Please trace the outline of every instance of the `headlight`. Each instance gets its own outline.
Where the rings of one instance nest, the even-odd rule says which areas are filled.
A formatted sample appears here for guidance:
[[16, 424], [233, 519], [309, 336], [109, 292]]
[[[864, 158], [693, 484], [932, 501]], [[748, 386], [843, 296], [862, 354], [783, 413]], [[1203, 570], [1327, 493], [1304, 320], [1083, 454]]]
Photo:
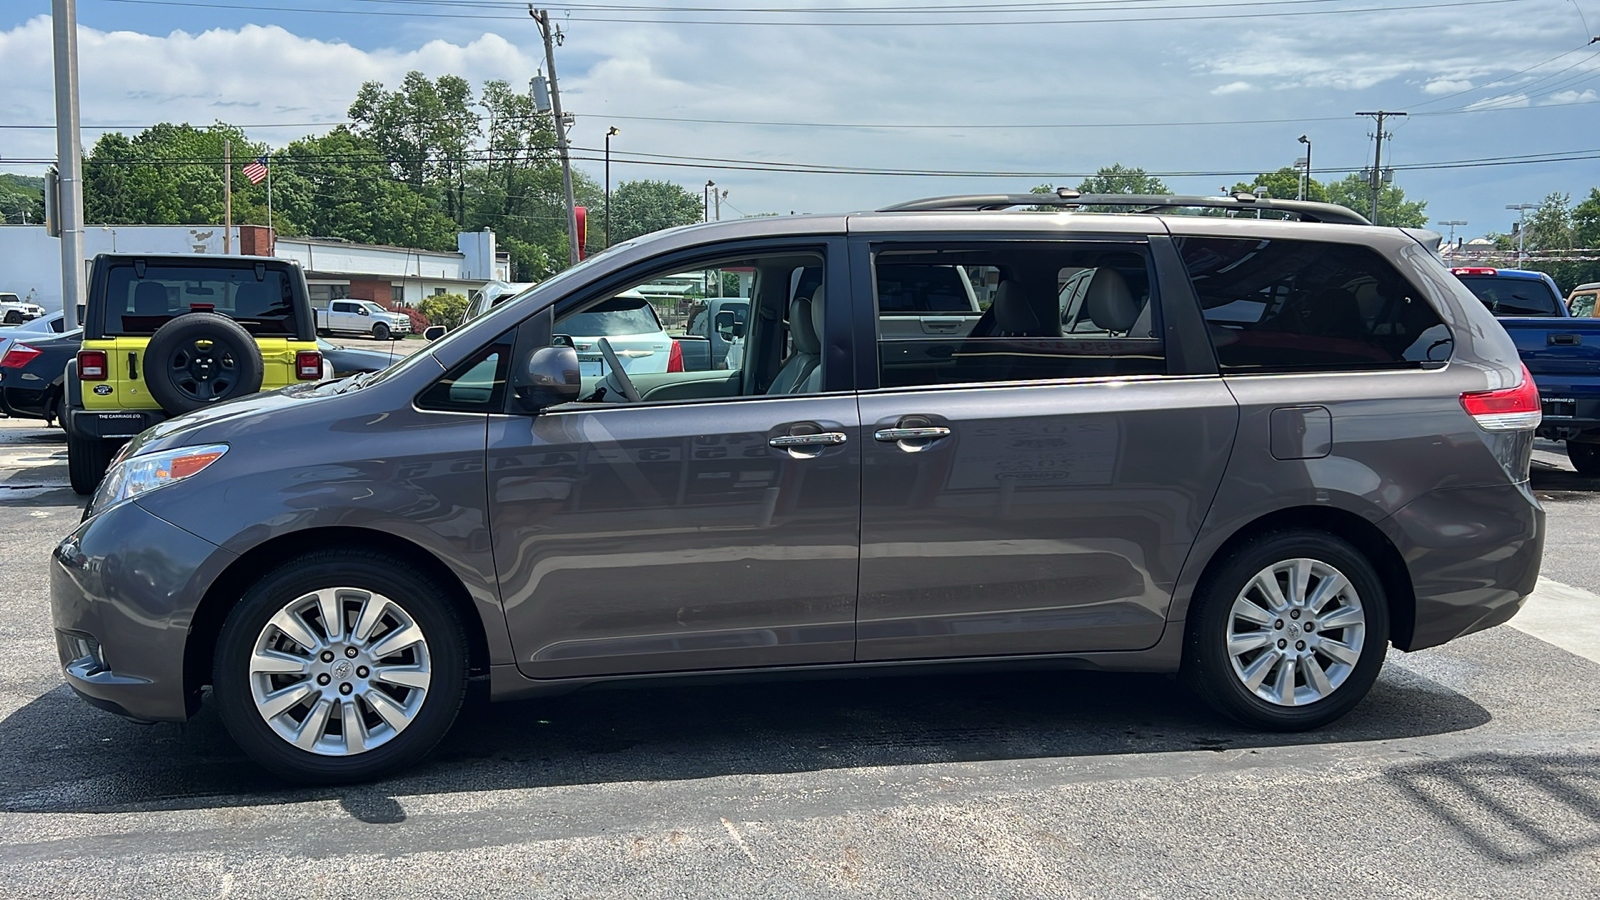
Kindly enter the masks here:
[[157, 489], [195, 475], [220, 458], [229, 449], [227, 444], [184, 447], [124, 458], [115, 463], [98, 489], [89, 507], [91, 511], [97, 512], [149, 491]]

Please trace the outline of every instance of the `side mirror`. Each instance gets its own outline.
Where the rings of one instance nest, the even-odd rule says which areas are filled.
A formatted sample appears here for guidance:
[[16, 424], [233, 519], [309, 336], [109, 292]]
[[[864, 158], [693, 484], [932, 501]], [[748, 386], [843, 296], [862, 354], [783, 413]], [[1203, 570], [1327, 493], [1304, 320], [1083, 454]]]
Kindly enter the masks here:
[[364, 307], [358, 307], [356, 312], [360, 315], [365, 317], [370, 315], [369, 311]]
[[513, 381], [515, 396], [520, 407], [526, 412], [535, 413], [552, 406], [575, 401], [581, 392], [580, 368], [576, 352], [571, 346], [552, 346], [535, 349], [527, 358], [526, 363], [515, 372]]
[[441, 338], [447, 333], [448, 329], [443, 325], [431, 325], [425, 329], [423, 333], [426, 340], [430, 341], [435, 341]]

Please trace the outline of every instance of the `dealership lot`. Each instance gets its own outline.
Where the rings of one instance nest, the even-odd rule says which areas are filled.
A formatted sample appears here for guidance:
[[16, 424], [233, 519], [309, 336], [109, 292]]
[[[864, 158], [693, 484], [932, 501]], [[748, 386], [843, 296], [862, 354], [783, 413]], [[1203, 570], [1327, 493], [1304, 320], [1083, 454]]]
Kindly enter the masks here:
[[1600, 586], [1600, 562], [1591, 548], [1600, 520], [1600, 483], [1574, 475], [1555, 445], [1540, 445], [1533, 479], [1550, 517], [1543, 585], [1514, 623], [1418, 654], [1395, 654], [1369, 699], [1336, 725], [1307, 735], [1271, 736], [1228, 727], [1168, 677], [1067, 672], [637, 687], [497, 706], [471, 700], [460, 725], [428, 762], [401, 777], [353, 789], [285, 789], [266, 777], [234, 747], [211, 709], [187, 725], [135, 725], [89, 708], [62, 686], [51, 636], [45, 579], [47, 553], [78, 519], [83, 503], [67, 489], [61, 431], [0, 419], [0, 633], [7, 649], [0, 677], [0, 880], [5, 894], [47, 897], [390, 895], [473, 896], [983, 895], [1028, 896], [1327, 894], [1414, 896], [1573, 896], [1591, 892], [1600, 850]]

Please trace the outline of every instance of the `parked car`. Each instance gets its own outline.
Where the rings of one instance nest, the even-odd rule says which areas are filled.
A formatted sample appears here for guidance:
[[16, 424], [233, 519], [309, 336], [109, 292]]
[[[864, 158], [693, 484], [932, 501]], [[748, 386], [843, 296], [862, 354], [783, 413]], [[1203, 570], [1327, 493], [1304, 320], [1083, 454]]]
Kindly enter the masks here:
[[[1256, 729], [1296, 731], [1332, 722], [1366, 697], [1391, 647], [1415, 651], [1508, 621], [1535, 587], [1544, 533], [1543, 512], [1527, 483], [1539, 398], [1508, 334], [1419, 239], [1331, 205], [1274, 200], [1087, 195], [1065, 192], [936, 199], [869, 214], [728, 220], [656, 233], [587, 260], [377, 374], [242, 398], [155, 425], [129, 445], [50, 563], [53, 617], [66, 682], [95, 706], [145, 721], [184, 721], [207, 696], [242, 749], [279, 777], [322, 782], [372, 778], [418, 761], [448, 731], [471, 678], [501, 701], [615, 681], [977, 663], [1179, 673], [1214, 708]], [[592, 375], [564, 335], [591, 337], [608, 360], [628, 345], [587, 322], [616, 311], [647, 318], [628, 289], [693, 267], [738, 267], [751, 281], [746, 357], [740, 369], [674, 372], [615, 363]], [[882, 264], [952, 265], [995, 296], [979, 318], [953, 333], [886, 335], [877, 278]], [[1301, 221], [1184, 215], [1007, 212], [1040, 204], [1269, 210]], [[1085, 319], [1064, 333], [1059, 286], [1083, 271]]]
[[406, 314], [386, 310], [375, 302], [356, 300], [332, 300], [327, 308], [315, 310], [317, 333], [322, 334], [353, 334], [368, 335], [377, 340], [400, 339], [412, 331], [412, 319]]
[[1600, 282], [1580, 284], [1569, 294], [1566, 303], [1570, 313], [1573, 317], [1584, 318], [1591, 318], [1595, 316], [1596, 302], [1600, 297]]
[[317, 347], [328, 367], [325, 374], [325, 378], [343, 378], [358, 374], [378, 372], [405, 357], [392, 352], [348, 347], [320, 338], [316, 341]]
[[1573, 317], [1550, 275], [1534, 271], [1481, 267], [1458, 267], [1451, 271], [1490, 309], [1513, 339], [1520, 356], [1538, 384], [1543, 418], [1537, 432], [1540, 437], [1564, 442], [1568, 458], [1580, 475], [1600, 476], [1600, 319]]
[[729, 369], [728, 356], [730, 344], [741, 338], [746, 325], [750, 303], [749, 299], [717, 297], [703, 299], [690, 308], [684, 336], [702, 339], [707, 343], [708, 358], [705, 365], [698, 365], [691, 355], [688, 345], [685, 346], [685, 361], [687, 370], [714, 369]]
[[48, 424], [54, 422], [64, 424], [65, 399], [63, 393], [64, 374], [68, 365], [75, 357], [81, 343], [81, 329], [59, 334], [47, 329], [0, 340], [0, 411], [9, 417], [42, 419]]
[[[630, 375], [686, 371], [680, 345], [667, 334], [649, 301], [636, 290], [622, 292], [584, 312], [568, 318], [563, 324], [563, 334], [571, 339], [571, 345], [576, 349], [581, 373], [586, 376], [599, 376], [610, 366], [622, 366]], [[599, 342], [606, 338], [610, 353]]]
[[18, 325], [45, 315], [45, 311], [42, 306], [24, 300], [14, 293], [0, 292], [0, 323], [7, 325]]
[[81, 347], [64, 380], [69, 479], [75, 492], [92, 494], [120, 447], [148, 426], [208, 405], [291, 384], [321, 380], [324, 372], [304, 277], [296, 262], [275, 258], [249, 256], [104, 254], [96, 256], [90, 274]]

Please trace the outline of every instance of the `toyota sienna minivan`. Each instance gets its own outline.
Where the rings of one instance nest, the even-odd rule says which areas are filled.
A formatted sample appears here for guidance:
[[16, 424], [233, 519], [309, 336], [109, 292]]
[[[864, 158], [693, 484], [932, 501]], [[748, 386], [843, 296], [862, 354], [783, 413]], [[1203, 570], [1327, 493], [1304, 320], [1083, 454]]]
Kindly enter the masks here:
[[[420, 760], [450, 728], [471, 679], [504, 701], [621, 679], [1011, 662], [1178, 674], [1220, 713], [1262, 730], [1314, 729], [1348, 712], [1372, 687], [1389, 646], [1416, 651], [1507, 621], [1535, 587], [1544, 516], [1527, 483], [1538, 395], [1504, 330], [1434, 256], [1437, 235], [1373, 226], [1341, 207], [1254, 198], [1095, 197], [1066, 192], [929, 199], [867, 214], [743, 219], [670, 230], [617, 246], [493, 309], [389, 370], [224, 402], [156, 425], [123, 448], [76, 528], [52, 553], [53, 620], [67, 683], [90, 704], [141, 721], [182, 721], [196, 713], [206, 686], [232, 736], [257, 762], [286, 779], [328, 782], [372, 778]], [[730, 269], [751, 273], [744, 363], [739, 369], [632, 374], [603, 339], [604, 376], [582, 375], [566, 322], [664, 274]], [[956, 267], [977, 299], [980, 314], [880, 327], [880, 296], [902, 296], [931, 267]]]

